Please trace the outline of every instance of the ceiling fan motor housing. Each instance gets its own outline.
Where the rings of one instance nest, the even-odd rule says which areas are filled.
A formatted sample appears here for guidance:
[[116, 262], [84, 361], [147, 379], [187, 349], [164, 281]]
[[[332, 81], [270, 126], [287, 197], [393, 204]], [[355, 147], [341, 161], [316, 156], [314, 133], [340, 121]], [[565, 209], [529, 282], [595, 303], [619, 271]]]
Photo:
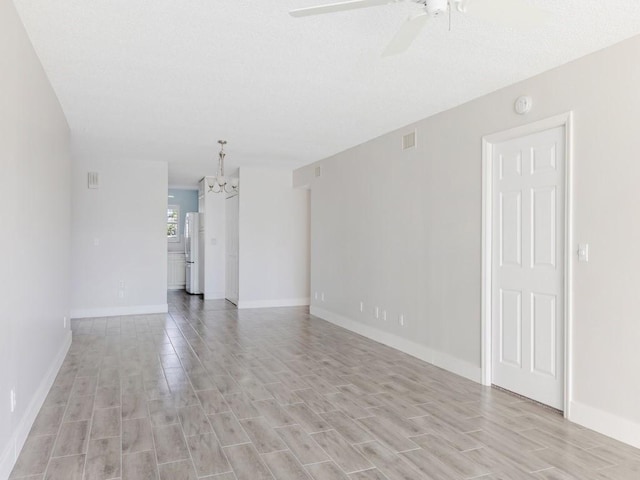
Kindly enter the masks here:
[[448, 0], [426, 0], [425, 4], [427, 11], [430, 16], [435, 17], [445, 14], [448, 10]]

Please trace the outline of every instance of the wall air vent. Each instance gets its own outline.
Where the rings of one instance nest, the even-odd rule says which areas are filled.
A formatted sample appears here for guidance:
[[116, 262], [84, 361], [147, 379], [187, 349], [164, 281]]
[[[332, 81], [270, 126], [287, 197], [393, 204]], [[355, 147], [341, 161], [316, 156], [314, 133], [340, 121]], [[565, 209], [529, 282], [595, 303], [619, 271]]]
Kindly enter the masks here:
[[413, 148], [415, 148], [416, 144], [416, 132], [415, 130], [412, 132], [407, 134], [402, 137], [402, 149], [405, 150]]
[[321, 171], [321, 167], [320, 166], [316, 166], [318, 167], [315, 167], [315, 177], [320, 177], [322, 173]]
[[88, 172], [88, 188], [91, 189], [98, 189], [99, 187], [99, 176], [98, 172]]

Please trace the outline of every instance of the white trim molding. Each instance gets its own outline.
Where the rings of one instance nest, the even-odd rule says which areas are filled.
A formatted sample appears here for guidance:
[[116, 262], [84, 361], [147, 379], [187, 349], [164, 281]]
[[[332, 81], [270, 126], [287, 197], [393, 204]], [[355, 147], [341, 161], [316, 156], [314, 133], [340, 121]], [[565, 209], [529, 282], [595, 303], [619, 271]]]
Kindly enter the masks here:
[[52, 386], [70, 347], [72, 342], [72, 333], [69, 331], [60, 349], [53, 360], [49, 369], [40, 383], [22, 418], [18, 423], [5, 449], [0, 456], [0, 479], [8, 478], [14, 466], [37, 416]]
[[571, 402], [571, 416], [569, 420], [610, 437], [640, 449], [640, 424], [630, 420], [590, 406], [577, 402]]
[[147, 314], [168, 313], [168, 304], [151, 305], [127, 306], [82, 309], [72, 309], [70, 317], [75, 319], [82, 318], [92, 318], [116, 316], [131, 315], [140, 315]]
[[573, 335], [572, 331], [573, 311], [572, 305], [573, 251], [573, 190], [572, 186], [573, 176], [573, 113], [572, 111], [500, 132], [484, 136], [482, 140], [482, 252], [481, 317], [481, 384], [492, 385], [492, 334], [491, 330], [492, 236], [492, 163], [493, 145], [524, 136], [563, 126], [565, 130], [565, 260], [564, 270], [565, 325], [564, 396], [564, 417], [571, 419], [572, 395], [572, 343]]
[[306, 306], [310, 305], [310, 300], [307, 296], [306, 298], [292, 299], [269, 300], [265, 300], [247, 301], [240, 300], [237, 305], [238, 309], [266, 308], [283, 307]]
[[481, 369], [473, 364], [415, 342], [382, 330], [372, 326], [361, 323], [344, 316], [316, 306], [311, 306], [310, 311], [312, 315], [370, 339], [388, 346], [455, 374], [478, 383], [481, 383]]

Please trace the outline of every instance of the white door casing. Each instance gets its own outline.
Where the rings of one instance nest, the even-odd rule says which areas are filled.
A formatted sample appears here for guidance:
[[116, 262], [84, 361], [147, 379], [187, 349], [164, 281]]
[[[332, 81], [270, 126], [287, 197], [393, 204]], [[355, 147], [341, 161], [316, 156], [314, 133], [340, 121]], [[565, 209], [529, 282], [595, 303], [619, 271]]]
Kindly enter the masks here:
[[567, 412], [569, 392], [568, 386], [570, 337], [569, 333], [570, 307], [569, 288], [571, 255], [565, 255], [570, 238], [570, 184], [569, 180], [570, 114], [485, 138], [483, 210], [483, 384], [494, 384]]

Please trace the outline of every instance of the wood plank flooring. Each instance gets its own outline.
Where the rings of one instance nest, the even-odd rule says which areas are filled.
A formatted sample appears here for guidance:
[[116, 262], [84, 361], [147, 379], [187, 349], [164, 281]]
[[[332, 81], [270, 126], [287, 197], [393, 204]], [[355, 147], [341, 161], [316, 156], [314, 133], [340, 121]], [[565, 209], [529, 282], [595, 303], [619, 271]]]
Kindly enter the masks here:
[[72, 320], [73, 342], [59, 374], [41, 410], [10, 479], [51, 480], [180, 480], [184, 479], [235, 480], [279, 479], [284, 480], [445, 480], [468, 479], [499, 480], [636, 480], [640, 478], [640, 451], [570, 423], [554, 412], [498, 390], [481, 386], [308, 315], [306, 308], [281, 308], [237, 311], [232, 304], [171, 292], [169, 314]]

